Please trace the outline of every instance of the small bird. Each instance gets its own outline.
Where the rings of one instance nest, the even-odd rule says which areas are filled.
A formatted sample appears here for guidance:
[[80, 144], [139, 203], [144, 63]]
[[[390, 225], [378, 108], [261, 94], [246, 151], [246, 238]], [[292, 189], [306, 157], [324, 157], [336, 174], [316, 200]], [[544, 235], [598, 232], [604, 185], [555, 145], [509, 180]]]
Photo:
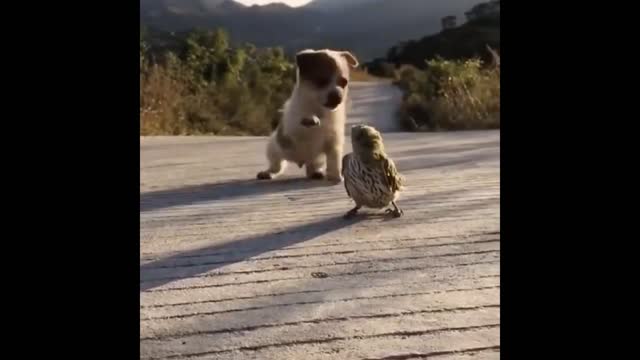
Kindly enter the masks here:
[[391, 214], [395, 217], [403, 216], [403, 211], [395, 203], [403, 184], [404, 180], [397, 170], [393, 161], [386, 155], [380, 132], [370, 125], [356, 125], [351, 128], [351, 137], [353, 152], [344, 156], [342, 160], [342, 173], [347, 195], [355, 201], [356, 206], [343, 216], [347, 219], [353, 217], [362, 206], [379, 209], [391, 204], [393, 209], [389, 208], [386, 212]]

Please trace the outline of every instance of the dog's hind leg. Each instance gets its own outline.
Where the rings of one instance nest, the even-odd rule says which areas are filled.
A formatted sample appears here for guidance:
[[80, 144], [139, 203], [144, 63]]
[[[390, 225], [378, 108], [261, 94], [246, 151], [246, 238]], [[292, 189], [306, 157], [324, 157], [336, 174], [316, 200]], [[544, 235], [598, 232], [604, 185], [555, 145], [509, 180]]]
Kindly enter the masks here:
[[264, 180], [272, 179], [278, 176], [284, 171], [286, 167], [286, 163], [281, 152], [273, 142], [269, 142], [267, 149], [267, 158], [269, 162], [269, 167], [267, 170], [259, 172], [257, 175], [257, 179]]

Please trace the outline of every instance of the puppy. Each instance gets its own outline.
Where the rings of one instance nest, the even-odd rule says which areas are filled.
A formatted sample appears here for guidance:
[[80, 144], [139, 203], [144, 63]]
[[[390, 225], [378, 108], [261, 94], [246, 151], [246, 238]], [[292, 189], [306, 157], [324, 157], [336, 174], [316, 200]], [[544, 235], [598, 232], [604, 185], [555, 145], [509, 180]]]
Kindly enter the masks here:
[[281, 120], [276, 129], [269, 138], [266, 153], [269, 164], [268, 169], [257, 173], [257, 179], [273, 179], [284, 171], [287, 162], [294, 162], [300, 167], [305, 166], [307, 178], [320, 179], [326, 178], [333, 183], [342, 182], [341, 161], [343, 151], [346, 114], [345, 105], [347, 101], [350, 68], [358, 67], [358, 62], [354, 55], [347, 51], [324, 50], [305, 50], [296, 54], [297, 74], [296, 83], [291, 96], [285, 103]]

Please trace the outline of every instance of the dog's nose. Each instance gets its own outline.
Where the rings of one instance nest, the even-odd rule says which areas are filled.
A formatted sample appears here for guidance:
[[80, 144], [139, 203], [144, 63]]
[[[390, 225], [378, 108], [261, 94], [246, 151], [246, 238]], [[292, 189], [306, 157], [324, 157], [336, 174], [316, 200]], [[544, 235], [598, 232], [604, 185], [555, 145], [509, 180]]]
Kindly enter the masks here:
[[325, 105], [326, 106], [330, 108], [334, 108], [338, 106], [341, 103], [342, 99], [341, 95], [337, 91], [333, 91], [328, 94], [327, 101]]

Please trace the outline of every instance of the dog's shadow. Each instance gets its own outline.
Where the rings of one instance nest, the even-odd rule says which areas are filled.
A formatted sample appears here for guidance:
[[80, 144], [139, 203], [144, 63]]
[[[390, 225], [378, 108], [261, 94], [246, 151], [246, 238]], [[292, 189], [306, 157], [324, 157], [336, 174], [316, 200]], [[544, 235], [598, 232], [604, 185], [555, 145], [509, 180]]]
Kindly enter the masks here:
[[289, 227], [284, 230], [254, 235], [228, 242], [218, 243], [151, 261], [140, 266], [140, 291], [145, 292], [178, 280], [195, 277], [205, 273], [214, 272], [224, 266], [244, 261], [262, 254], [311, 240], [321, 236], [353, 225], [365, 219], [365, 216], [351, 219], [345, 219], [340, 216], [335, 216], [308, 223]]
[[294, 177], [296, 178], [281, 178], [270, 180], [247, 179], [243, 180], [231, 180], [223, 182], [188, 186], [174, 189], [146, 192], [140, 194], [140, 212], [144, 212], [156, 210], [169, 207], [193, 204], [204, 202], [226, 200], [241, 197], [270, 194], [295, 190], [301, 190], [319, 187], [326, 187], [335, 185], [326, 180], [314, 180], [306, 178]]

